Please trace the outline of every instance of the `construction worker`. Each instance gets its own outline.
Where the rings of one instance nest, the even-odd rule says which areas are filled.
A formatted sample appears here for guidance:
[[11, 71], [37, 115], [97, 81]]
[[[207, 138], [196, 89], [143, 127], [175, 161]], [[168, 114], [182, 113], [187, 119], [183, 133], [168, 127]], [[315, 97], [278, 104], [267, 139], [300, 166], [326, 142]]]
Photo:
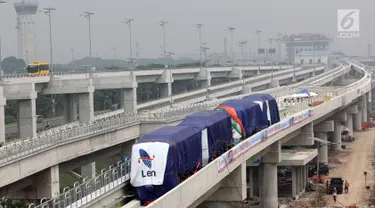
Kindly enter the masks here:
[[333, 196], [334, 203], [336, 203], [337, 199], [337, 191], [336, 187], [335, 187], [332, 192], [332, 196]]
[[328, 195], [329, 193], [329, 182], [330, 181], [326, 180], [326, 191]]
[[348, 193], [349, 185], [348, 181], [346, 179], [345, 182], [344, 189], [345, 193]]

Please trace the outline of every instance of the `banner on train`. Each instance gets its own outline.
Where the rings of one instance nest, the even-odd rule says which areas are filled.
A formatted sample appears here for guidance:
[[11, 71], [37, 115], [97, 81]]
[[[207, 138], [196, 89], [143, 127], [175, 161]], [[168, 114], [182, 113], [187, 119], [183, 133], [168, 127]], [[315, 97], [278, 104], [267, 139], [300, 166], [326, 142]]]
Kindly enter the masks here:
[[228, 165], [234, 161], [239, 157], [244, 154], [251, 149], [256, 145], [267, 138], [266, 131], [264, 130], [248, 138], [231, 149], [219, 157], [218, 162], [218, 166], [219, 172], [222, 172]]

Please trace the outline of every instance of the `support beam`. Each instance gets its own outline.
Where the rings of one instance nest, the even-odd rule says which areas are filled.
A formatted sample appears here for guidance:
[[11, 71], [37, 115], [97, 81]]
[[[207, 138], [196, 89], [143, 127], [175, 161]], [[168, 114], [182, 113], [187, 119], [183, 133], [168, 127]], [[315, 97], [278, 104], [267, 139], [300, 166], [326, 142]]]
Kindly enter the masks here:
[[349, 114], [357, 114], [358, 112], [358, 106], [356, 105], [352, 105], [348, 107], [344, 110]]
[[89, 92], [87, 93], [82, 93], [78, 94], [79, 106], [79, 121], [82, 122], [86, 122], [90, 121], [94, 119], [94, 100], [93, 96], [94, 96], [93, 92]]
[[237, 79], [235, 80], [242, 79], [243, 74], [241, 69], [233, 67], [231, 71], [228, 75], [228, 78], [233, 79]]
[[211, 87], [211, 76], [210, 72], [207, 68], [203, 68], [203, 70], [202, 68], [196, 77], [196, 80], [200, 81], [202, 83], [201, 87], [204, 88]]
[[[314, 126], [314, 132], [333, 132], [334, 130], [334, 121], [324, 121]], [[318, 138], [320, 138], [319, 136]]]
[[37, 173], [37, 180], [35, 184], [36, 186], [36, 198], [39, 199], [46, 197], [49, 199], [56, 197], [60, 194], [60, 188], [59, 177], [60, 179], [59, 172], [59, 166], [55, 165], [41, 172]]
[[124, 108], [124, 112], [137, 112], [137, 87], [135, 87], [133, 88], [121, 89], [120, 92], [120, 105], [123, 110]]
[[301, 128], [301, 133], [292, 139], [288, 141], [284, 144], [282, 145], [313, 145], [314, 143], [314, 142], [311, 138], [315, 137], [314, 136], [314, 130], [313, 123], [311, 122], [308, 124], [307, 124]]
[[273, 81], [272, 79], [269, 85], [269, 88], [275, 88], [280, 87], [279, 80], [277, 80], [273, 79]]
[[90, 163], [81, 167], [81, 174], [82, 178], [88, 177], [87, 178], [87, 179], [94, 178], [96, 173], [96, 166], [95, 162], [91, 162], [93, 163]]
[[223, 180], [222, 183], [221, 187], [213, 194], [206, 200], [208, 201], [242, 201], [246, 199], [247, 195], [246, 173], [246, 163], [243, 163], [238, 167]]
[[65, 94], [64, 97], [64, 118], [68, 123], [78, 120], [78, 98], [77, 94]]
[[18, 119], [18, 127], [19, 137], [22, 138], [31, 137], [35, 137], [37, 134], [36, 110], [36, 98], [30, 98], [32, 99], [24, 100], [18, 100], [17, 103], [18, 111], [17, 115]]
[[268, 147], [267, 152], [262, 158], [262, 162], [267, 163], [277, 163], [281, 162], [281, 143], [282, 142], [278, 141], [276, 142], [275, 142]]

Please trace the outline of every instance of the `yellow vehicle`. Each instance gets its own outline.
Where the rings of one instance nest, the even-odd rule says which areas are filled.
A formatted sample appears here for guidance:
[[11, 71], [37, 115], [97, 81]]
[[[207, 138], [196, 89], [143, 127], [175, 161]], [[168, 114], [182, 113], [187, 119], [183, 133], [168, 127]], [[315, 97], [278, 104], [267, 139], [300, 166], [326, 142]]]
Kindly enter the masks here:
[[42, 62], [33, 62], [27, 66], [26, 70], [29, 76], [41, 76], [48, 75], [49, 73], [50, 68], [48, 63]]

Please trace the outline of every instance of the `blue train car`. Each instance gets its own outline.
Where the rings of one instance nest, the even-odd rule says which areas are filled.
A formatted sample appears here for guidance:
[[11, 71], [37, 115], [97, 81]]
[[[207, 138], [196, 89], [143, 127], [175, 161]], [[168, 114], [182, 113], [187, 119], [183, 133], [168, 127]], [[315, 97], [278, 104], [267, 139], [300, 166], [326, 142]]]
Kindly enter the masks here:
[[178, 126], [183, 126], [187, 125], [196, 128], [202, 132], [202, 147], [205, 151], [202, 152], [202, 161], [204, 166], [209, 162], [213, 160], [218, 156], [226, 152], [230, 142], [231, 142], [232, 138], [231, 118], [228, 114], [222, 111], [217, 111], [207, 110], [192, 114], [186, 117]]
[[150, 133], [144, 136], [132, 147], [131, 174], [131, 184], [136, 188], [137, 194], [143, 205], [147, 205], [178, 185], [186, 177], [196, 171], [201, 167], [202, 159], [202, 145], [201, 132], [198, 128], [194, 128], [189, 126], [165, 126]]
[[242, 98], [253, 102], [258, 103], [261, 107], [263, 112], [266, 113], [267, 113], [267, 119], [269, 122], [269, 126], [274, 124], [280, 122], [280, 118], [278, 105], [276, 99], [270, 95], [268, 94], [252, 94]]

